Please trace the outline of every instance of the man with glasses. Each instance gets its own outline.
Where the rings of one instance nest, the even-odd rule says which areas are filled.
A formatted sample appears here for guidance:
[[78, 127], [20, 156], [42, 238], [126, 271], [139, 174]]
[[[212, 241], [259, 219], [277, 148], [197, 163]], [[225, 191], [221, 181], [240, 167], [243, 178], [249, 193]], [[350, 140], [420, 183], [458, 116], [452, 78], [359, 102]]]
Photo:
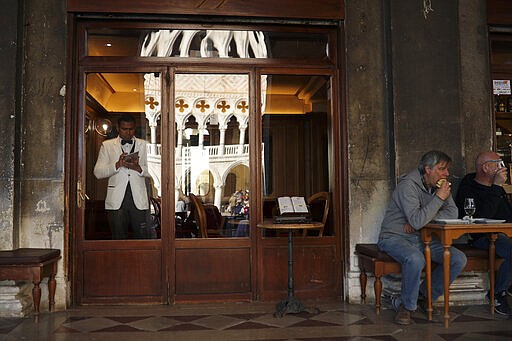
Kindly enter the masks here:
[[[497, 153], [491, 151], [480, 153], [477, 157], [475, 163], [476, 173], [469, 173], [463, 179], [459, 187], [455, 200], [459, 210], [459, 218], [465, 216], [464, 207], [465, 198], [473, 198], [475, 203], [476, 209], [474, 217], [478, 218], [501, 219], [507, 222], [512, 222], [512, 207], [502, 186], [507, 181], [507, 169]], [[508, 316], [512, 315], [512, 310], [507, 301], [507, 290], [512, 283], [512, 240], [503, 234], [499, 234], [495, 244], [496, 250], [496, 254], [503, 258], [504, 262], [500, 267], [495, 283], [495, 312], [502, 315]], [[489, 249], [489, 238], [484, 234], [470, 234], [472, 246], [482, 249]], [[487, 297], [490, 299], [488, 292]]]

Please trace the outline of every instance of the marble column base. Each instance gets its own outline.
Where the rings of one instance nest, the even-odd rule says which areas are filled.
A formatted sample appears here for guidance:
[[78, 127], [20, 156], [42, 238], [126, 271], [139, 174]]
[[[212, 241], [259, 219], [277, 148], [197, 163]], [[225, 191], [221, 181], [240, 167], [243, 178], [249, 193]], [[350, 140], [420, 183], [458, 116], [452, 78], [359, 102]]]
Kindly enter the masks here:
[[33, 284], [30, 282], [19, 282], [17, 283], [13, 281], [0, 281], [0, 317], [23, 317], [31, 314], [33, 309], [32, 290]]

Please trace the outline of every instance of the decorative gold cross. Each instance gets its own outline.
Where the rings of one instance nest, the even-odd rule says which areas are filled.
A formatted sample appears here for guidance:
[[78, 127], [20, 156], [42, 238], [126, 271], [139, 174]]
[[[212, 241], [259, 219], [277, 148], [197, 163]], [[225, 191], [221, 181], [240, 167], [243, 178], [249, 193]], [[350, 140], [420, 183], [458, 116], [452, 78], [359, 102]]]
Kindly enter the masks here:
[[247, 101], [241, 101], [239, 105], [236, 106], [238, 107], [236, 108], [241, 109], [241, 110], [244, 114], [248, 108], [248, 106], [246, 102]]
[[226, 103], [227, 102], [223, 100], [222, 102], [221, 100], [221, 103], [217, 105], [217, 107], [219, 110], [220, 108], [223, 113], [227, 112], [225, 111], [230, 108], [230, 105]]
[[207, 105], [205, 100], [201, 100], [197, 105], [196, 103], [196, 108], [200, 109], [200, 111], [204, 113], [206, 109], [210, 108], [209, 104], [208, 103]]
[[182, 99], [180, 99], [180, 101], [179, 99], [175, 105], [175, 107], [179, 109], [180, 112], [184, 112], [185, 109], [189, 107], [189, 105], [185, 103], [186, 102]]
[[156, 102], [154, 97], [149, 97], [149, 100], [147, 100], [146, 99], [145, 104], [150, 106], [151, 109], [153, 109], [160, 104], [159, 103], [157, 100]]

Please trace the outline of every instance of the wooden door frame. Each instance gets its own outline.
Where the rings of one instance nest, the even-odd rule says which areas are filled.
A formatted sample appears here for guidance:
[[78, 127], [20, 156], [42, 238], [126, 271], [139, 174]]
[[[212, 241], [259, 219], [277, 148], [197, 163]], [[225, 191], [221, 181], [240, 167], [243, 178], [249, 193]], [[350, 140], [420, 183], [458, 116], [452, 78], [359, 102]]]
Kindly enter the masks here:
[[[256, 102], [259, 97], [259, 83], [256, 78], [262, 71], [280, 73], [321, 73], [331, 75], [334, 91], [340, 98], [344, 98], [339, 78], [340, 56], [336, 56], [337, 64], [326, 68], [326, 64], [315, 64], [305, 60], [292, 62], [287, 60], [280, 61], [270, 60], [224, 60], [220, 59], [184, 61], [176, 58], [168, 58], [164, 61], [150, 58], [144, 60], [144, 67], [140, 66], [141, 60], [137, 58], [121, 59], [117, 66], [107, 67], [103, 66], [105, 62], [112, 65], [115, 58], [99, 58], [83, 57], [84, 53], [78, 51], [78, 43], [74, 40], [75, 34], [70, 40], [72, 61], [70, 66], [69, 81], [73, 90], [68, 102], [68, 127], [70, 144], [66, 146], [70, 161], [67, 165], [67, 203], [70, 210], [76, 202], [75, 184], [79, 177], [76, 171], [82, 167], [82, 158], [78, 153], [78, 144], [81, 134], [79, 130], [83, 125], [83, 115], [77, 115], [83, 106], [82, 96], [84, 84], [78, 83], [84, 72], [102, 71], [139, 72], [161, 70], [164, 79], [162, 96], [168, 96], [174, 92], [171, 80], [171, 66], [176, 65], [180, 71], [188, 69], [185, 65], [190, 65], [189, 70], [207, 69], [209, 73], [226, 71], [229, 66], [249, 74], [250, 82], [257, 85], [249, 87], [252, 108], [258, 108]], [[336, 257], [341, 264], [337, 264], [336, 285], [338, 297], [343, 291], [343, 265], [348, 258], [343, 257], [348, 249], [342, 250], [342, 244], [348, 243], [348, 228], [343, 219], [346, 219], [346, 203], [342, 189], [342, 184], [346, 184], [346, 178], [340, 175], [346, 174], [346, 166], [342, 159], [345, 154], [345, 134], [341, 122], [344, 122], [344, 111], [337, 97], [333, 96], [332, 104], [334, 120], [333, 140], [339, 151], [333, 150], [332, 161], [337, 165], [333, 171], [333, 187], [341, 192], [333, 202], [335, 219], [338, 223], [336, 227]], [[177, 246], [191, 242], [187, 240], [177, 240], [171, 232], [173, 221], [171, 214], [162, 214], [162, 225], [168, 227], [161, 240], [166, 262], [164, 266], [165, 279], [169, 286], [163, 303], [176, 301], [174, 279], [171, 273], [171, 264], [175, 264], [175, 251]], [[258, 281], [259, 275], [264, 269], [261, 253], [261, 243], [262, 233], [254, 227], [261, 217], [255, 214], [251, 218], [251, 238], [247, 246], [251, 248], [252, 270], [252, 293], [245, 297], [250, 300], [259, 300], [262, 295], [262, 286]], [[78, 294], [81, 288], [77, 268], [81, 260], [78, 254], [77, 239], [70, 233], [69, 245], [73, 245], [70, 251], [72, 287], [72, 303], [81, 303]], [[170, 183], [169, 179], [174, 180], [174, 170], [169, 167], [162, 167], [162, 207], [174, 207], [174, 181]], [[174, 148], [170, 147], [175, 139], [174, 129], [170, 129], [170, 134], [162, 134], [162, 144], [166, 145], [169, 152], [162, 155], [162, 164], [170, 165], [174, 157]], [[255, 174], [257, 181], [251, 182], [251, 191], [258, 194], [261, 187], [261, 173], [254, 161], [251, 164], [251, 174]], [[69, 226], [83, 226], [83, 215], [76, 216], [70, 211], [68, 216]], [[174, 120], [170, 115], [171, 111], [169, 107], [161, 114], [162, 126], [174, 125]], [[261, 141], [261, 130], [252, 128], [248, 133], [253, 141]], [[250, 159], [259, 161], [259, 151], [253, 147], [250, 151]], [[261, 115], [254, 115], [250, 123], [261, 127]], [[72, 32], [85, 29], [86, 23], [76, 30], [74, 17], [70, 15], [70, 22], [73, 27]], [[331, 52], [337, 54], [338, 48], [331, 39]], [[169, 97], [161, 98], [168, 106], [173, 100]], [[258, 207], [262, 202], [258, 195], [254, 200]], [[223, 240], [218, 246], [229, 245]], [[77, 35], [85, 37], [83, 30]], [[335, 30], [339, 37], [333, 41], [340, 40], [339, 32]], [[199, 241], [198, 248], [205, 241]]]

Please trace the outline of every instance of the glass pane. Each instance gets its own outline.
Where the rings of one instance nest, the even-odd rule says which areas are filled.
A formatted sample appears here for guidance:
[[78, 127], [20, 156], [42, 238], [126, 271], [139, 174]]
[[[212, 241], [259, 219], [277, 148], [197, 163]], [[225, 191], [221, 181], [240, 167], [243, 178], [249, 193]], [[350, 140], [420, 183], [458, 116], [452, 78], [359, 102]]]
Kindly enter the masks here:
[[[160, 198], [161, 192], [160, 181], [161, 169], [160, 154], [161, 150], [160, 131], [161, 76], [157, 73], [90, 73], [86, 77], [85, 144], [85, 165], [86, 173], [85, 191], [88, 196], [85, 205], [85, 239], [151, 239], [160, 238]], [[125, 157], [131, 153], [136, 153], [132, 161]]]
[[324, 60], [328, 58], [328, 35], [324, 33], [285, 32], [265, 31], [213, 30], [182, 30], [176, 29], [156, 30], [118, 29], [102, 28], [100, 29], [88, 29], [87, 50], [87, 56], [130, 56], [173, 57], [234, 58], [279, 58], [312, 59]]
[[[263, 205], [263, 218], [272, 218], [279, 213], [276, 202], [279, 197], [290, 197], [295, 196], [304, 197], [309, 205], [310, 214], [306, 218], [324, 223], [324, 230], [308, 231], [307, 235], [332, 235], [334, 230], [330, 221], [329, 203], [330, 199], [331, 168], [329, 162], [332, 144], [331, 107], [330, 80], [329, 76], [293, 75], [263, 75], [261, 79], [262, 99], [263, 97], [262, 111], [263, 177], [262, 181]], [[276, 235], [269, 231], [264, 231], [268, 235]], [[324, 199], [311, 200], [317, 196]]]
[[249, 190], [250, 186], [248, 124], [249, 117], [248, 98], [248, 76], [228, 74], [177, 74], [175, 80], [175, 96], [176, 148], [175, 158], [176, 238], [249, 237]]

